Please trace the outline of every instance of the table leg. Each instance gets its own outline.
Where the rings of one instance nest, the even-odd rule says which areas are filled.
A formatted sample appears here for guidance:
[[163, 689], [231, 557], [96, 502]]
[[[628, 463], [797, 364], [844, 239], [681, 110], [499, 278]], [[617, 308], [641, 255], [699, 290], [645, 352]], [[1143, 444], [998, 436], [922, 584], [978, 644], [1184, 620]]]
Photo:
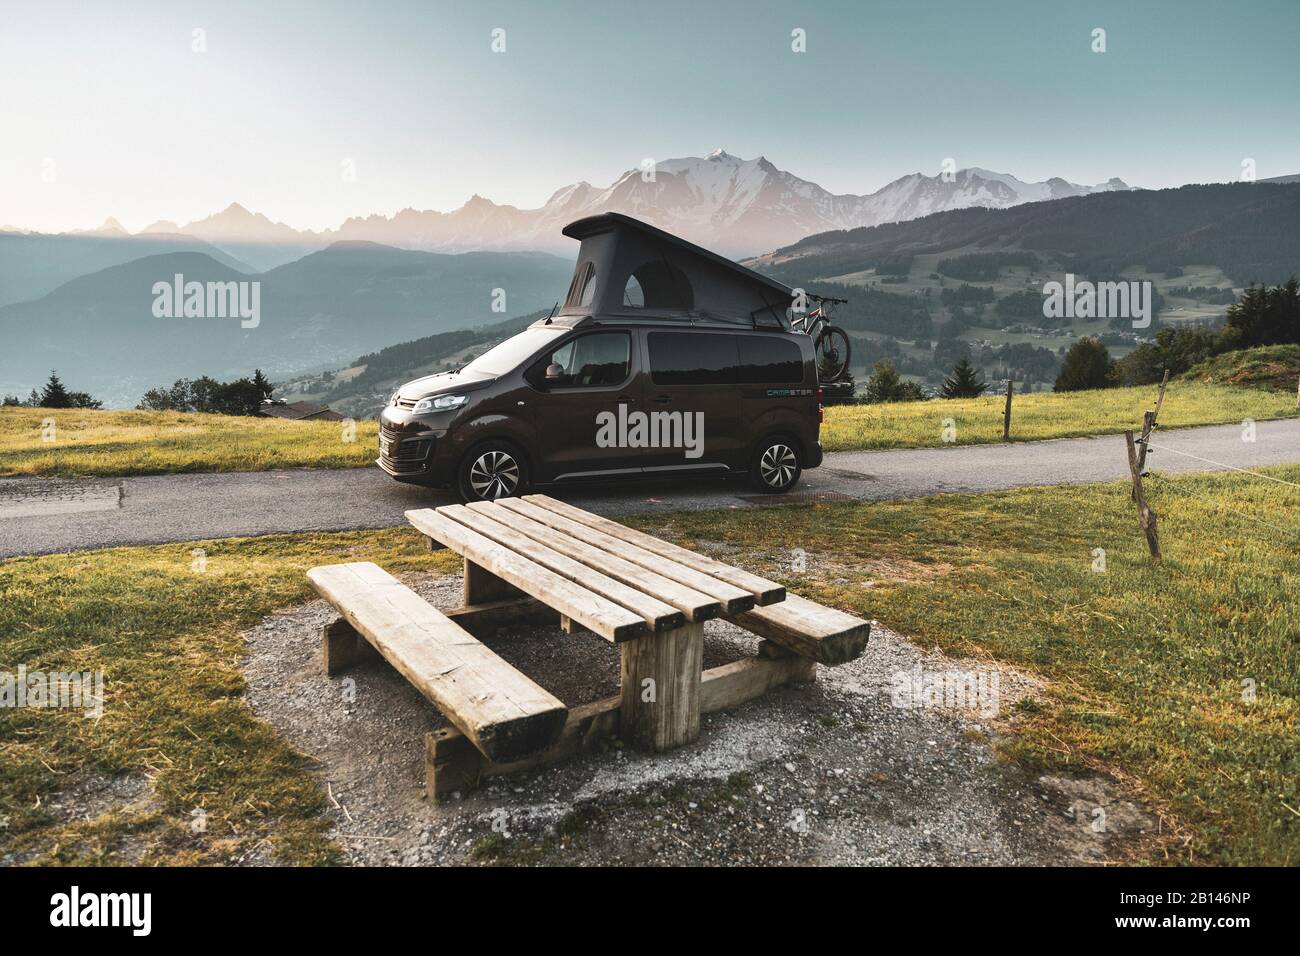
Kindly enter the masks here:
[[467, 606], [483, 604], [501, 600], [516, 599], [524, 596], [518, 589], [465, 557], [464, 562], [463, 595], [463, 604]]
[[638, 749], [659, 753], [691, 742], [700, 735], [700, 696], [703, 650], [703, 623], [689, 623], [682, 627], [621, 643], [621, 686], [620, 735]]

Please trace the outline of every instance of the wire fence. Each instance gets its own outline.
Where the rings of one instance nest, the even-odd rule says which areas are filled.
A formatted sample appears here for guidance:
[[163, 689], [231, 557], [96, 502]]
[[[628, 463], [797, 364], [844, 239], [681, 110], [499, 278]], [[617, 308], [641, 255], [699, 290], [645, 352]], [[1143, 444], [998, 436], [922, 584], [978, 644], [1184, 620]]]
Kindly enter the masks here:
[[1217, 466], [1221, 468], [1300, 489], [1300, 483], [1293, 482], [1228, 464], [1177, 450], [1169, 447], [1148, 442], [1149, 449], [1164, 451]]
[[[1156, 486], [1160, 490], [1169, 489], [1183, 495], [1201, 500], [1221, 512], [1232, 514], [1242, 519], [1300, 540], [1300, 529], [1287, 527], [1275, 524], [1229, 506], [1222, 502], [1208, 496], [1198, 493], [1155, 472], [1151, 472], [1150, 477], [1160, 479]], [[1167, 512], [1162, 512], [1161, 517], [1167, 520], [1169, 516]], [[1270, 477], [1256, 474], [1256, 477]]]

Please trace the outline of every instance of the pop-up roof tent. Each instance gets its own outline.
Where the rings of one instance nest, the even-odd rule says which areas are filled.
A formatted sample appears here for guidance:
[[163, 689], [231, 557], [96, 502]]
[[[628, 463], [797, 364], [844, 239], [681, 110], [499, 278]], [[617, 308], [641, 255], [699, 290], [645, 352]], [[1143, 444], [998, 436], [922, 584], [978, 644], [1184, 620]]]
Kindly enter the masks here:
[[769, 327], [783, 327], [794, 293], [789, 287], [718, 255], [636, 219], [617, 213], [607, 213], [578, 220], [565, 227], [562, 234], [581, 241], [575, 274], [560, 314], [668, 318], [699, 318]]

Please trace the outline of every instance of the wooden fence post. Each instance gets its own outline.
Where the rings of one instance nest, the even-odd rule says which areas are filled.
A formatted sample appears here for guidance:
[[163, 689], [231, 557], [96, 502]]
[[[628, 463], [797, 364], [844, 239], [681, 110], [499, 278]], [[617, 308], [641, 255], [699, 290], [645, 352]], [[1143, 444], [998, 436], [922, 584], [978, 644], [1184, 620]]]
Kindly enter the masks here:
[[[1161, 410], [1169, 377], [1169, 370], [1165, 368], [1154, 411], [1144, 412], [1143, 427], [1140, 439], [1135, 443], [1140, 446], [1138, 453], [1137, 467], [1139, 472], [1145, 471], [1147, 454], [1150, 446], [1150, 438], [1157, 424], [1157, 420]], [[1135, 490], [1131, 500], [1137, 501], [1137, 495]]]
[[[1156, 561], [1160, 561], [1162, 556], [1158, 539], [1156, 512], [1150, 508], [1144, 497], [1141, 468], [1138, 463], [1138, 453], [1135, 445], [1133, 430], [1125, 430], [1128, 458], [1132, 479], [1132, 496], [1138, 507], [1139, 523], [1145, 534], [1152, 558]], [[1148, 411], [1147, 416], [1154, 417], [1154, 413]]]
[[1010, 427], [1012, 406], [1013, 382], [1010, 376], [1007, 381], [1006, 397], [1004, 413], [1003, 441], [1008, 441], [1010, 437]]

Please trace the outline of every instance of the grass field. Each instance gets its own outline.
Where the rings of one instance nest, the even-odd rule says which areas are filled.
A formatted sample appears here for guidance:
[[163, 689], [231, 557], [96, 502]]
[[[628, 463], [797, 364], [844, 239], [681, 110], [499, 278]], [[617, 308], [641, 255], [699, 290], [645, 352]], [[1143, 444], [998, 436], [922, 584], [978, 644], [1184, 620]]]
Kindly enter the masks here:
[[[820, 435], [826, 451], [942, 446], [946, 444], [983, 444], [1001, 441], [1005, 397], [986, 395], [979, 398], [829, 407]], [[1155, 406], [1156, 386], [1140, 386], [1082, 392], [1060, 393], [1033, 393], [1013, 397], [1012, 440], [1036, 440], [1116, 433], [1141, 426], [1143, 412]], [[1197, 382], [1171, 382], [1159, 421], [1164, 428], [1287, 417], [1296, 415], [1294, 394]], [[945, 433], [949, 420], [954, 428]]]
[[[161, 412], [56, 410], [0, 407], [0, 475], [95, 476], [262, 470], [299, 467], [363, 467], [372, 463], [376, 453], [377, 422], [358, 419], [348, 442], [343, 422], [288, 422], [267, 418]], [[944, 446], [946, 422], [953, 421], [952, 444], [979, 444], [1001, 441], [1003, 397], [986, 396], [976, 399], [829, 407], [821, 433], [824, 450], [832, 451]], [[1153, 404], [1155, 387], [1136, 387], [1092, 392], [1027, 394], [1014, 399], [1012, 439], [1031, 440], [1114, 433], [1140, 425], [1143, 411]], [[1296, 415], [1294, 394], [1201, 381], [1172, 383], [1160, 420], [1165, 427], [1268, 419]]]
[[377, 422], [360, 420], [345, 432], [345, 422], [287, 421], [272, 418], [172, 412], [63, 410], [3, 406], [0, 410], [0, 476], [27, 475], [74, 476], [158, 474], [182, 472], [253, 471], [299, 467], [356, 467], [371, 464], [376, 456]]
[[[759, 568], [780, 577], [807, 596], [881, 621], [925, 646], [938, 646], [953, 654], [997, 659], [1034, 671], [1051, 682], [1046, 702], [1031, 709], [1005, 754], [1034, 770], [1112, 769], [1144, 790], [1179, 830], [1153, 862], [1288, 865], [1300, 863], [1300, 610], [1293, 598], [1300, 590], [1300, 465], [1269, 470], [1291, 487], [1249, 476], [1149, 478], [1149, 497], [1160, 518], [1164, 563], [1150, 563], [1125, 484], [1092, 485], [882, 504], [832, 504], [783, 510], [780, 521], [761, 511], [732, 511], [726, 516], [680, 513], [658, 528], [679, 541], [720, 541], [752, 553]], [[794, 542], [806, 551], [807, 574], [784, 572]], [[1105, 571], [1097, 571], [1098, 549], [1104, 549]]]
[[[25, 662], [29, 672], [104, 672], [105, 705], [100, 719], [88, 718], [77, 711], [0, 708], [0, 811], [8, 825], [0, 828], [0, 859], [10, 849], [35, 862], [101, 864], [134, 860], [142, 863], [221, 864], [266, 847], [269, 857], [304, 864], [333, 862], [337, 856], [320, 815], [327, 801], [303, 759], [253, 715], [243, 699], [241, 631], [275, 609], [313, 597], [304, 572], [318, 563], [371, 559], [392, 570], [452, 564], [445, 556], [431, 556], [413, 531], [391, 531], [265, 538], [103, 551], [11, 561], [0, 566], [0, 657], [5, 671]], [[150, 783], [155, 805], [83, 821], [65, 821], [49, 806], [62, 781], [80, 774], [119, 774], [144, 774]], [[206, 813], [207, 837], [198, 839], [189, 826], [197, 809]], [[204, 570], [197, 572], [193, 548], [205, 549]]]
[[1300, 379], [1300, 345], [1290, 344], [1258, 347], [1217, 356], [1192, 368], [1186, 375], [1189, 380], [1231, 386], [1276, 390], [1295, 398]]
[[[1300, 590], [1300, 489], [1243, 475], [1160, 478], [1149, 479], [1151, 503], [1159, 511], [1166, 561], [1150, 565], [1125, 484], [1078, 486], [889, 503], [835, 504], [640, 517], [635, 523], [687, 544], [726, 543], [730, 560], [789, 583], [799, 593], [879, 620], [929, 647], [1004, 661], [1037, 672], [1050, 683], [1046, 699], [1025, 711], [1003, 755], [1033, 770], [1107, 767], [1141, 788], [1163, 813], [1169, 840], [1152, 862], [1293, 865], [1300, 861], [1300, 613], [1293, 598]], [[13, 850], [46, 862], [224, 862], [264, 846], [285, 862], [316, 863], [337, 859], [320, 814], [326, 800], [304, 760], [250, 713], [243, 699], [240, 632], [273, 610], [310, 597], [303, 571], [316, 563], [370, 559], [394, 571], [456, 568], [450, 553], [429, 554], [413, 530], [258, 538], [19, 559], [0, 565], [0, 659], [7, 668], [106, 672], [106, 706], [100, 720], [67, 711], [0, 708], [0, 854]], [[83, 771], [144, 773], [152, 784], [155, 804], [82, 822], [65, 822], [50, 808], [60, 787]], [[807, 551], [807, 572], [791, 573], [789, 548], [796, 543]], [[200, 840], [188, 828], [194, 809], [207, 812], [207, 835]], [[1300, 465], [1269, 472], [1300, 484]], [[206, 570], [193, 567], [195, 546], [206, 549]], [[1096, 571], [1099, 548], [1105, 551], [1105, 571]]]

